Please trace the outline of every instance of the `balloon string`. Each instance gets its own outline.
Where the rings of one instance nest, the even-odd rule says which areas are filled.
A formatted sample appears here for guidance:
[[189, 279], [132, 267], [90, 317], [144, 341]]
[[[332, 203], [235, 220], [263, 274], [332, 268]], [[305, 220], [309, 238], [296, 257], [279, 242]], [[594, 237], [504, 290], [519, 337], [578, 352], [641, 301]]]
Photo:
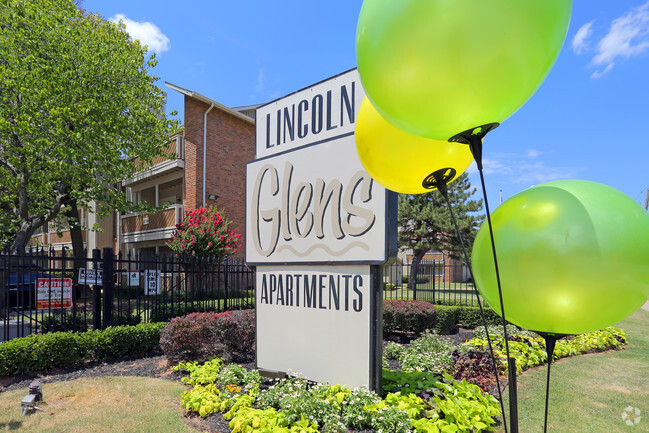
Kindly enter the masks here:
[[[490, 336], [486, 319], [480, 299], [480, 295], [474, 283], [473, 288], [475, 292], [480, 314], [486, 334], [493, 368], [495, 376], [498, 394], [498, 398], [503, 416], [503, 424], [505, 433], [508, 433], [507, 425], [498, 370], [496, 364], [495, 356]], [[459, 238], [463, 255], [468, 267], [472, 282], [475, 282], [471, 266], [470, 259], [468, 255], [462, 235], [455, 217], [453, 209], [449, 198], [446, 183], [441, 182], [436, 186], [446, 201], [456, 231]]]
[[[502, 289], [492, 224], [484, 176], [482, 161], [482, 138], [474, 135], [470, 135], [465, 137], [476, 162], [480, 176], [481, 184], [485, 205], [486, 216], [488, 224], [494, 262], [500, 305], [503, 330], [503, 335], [505, 343], [506, 356], [509, 362], [510, 357], [509, 340], [507, 329], [507, 324], [503, 299]], [[510, 427], [512, 433], [518, 433], [517, 410], [517, 401], [510, 401]], [[516, 371], [512, 372], [508, 362], [508, 376], [510, 382], [516, 380]], [[510, 384], [510, 390], [515, 390], [514, 386]], [[514, 396], [510, 395], [510, 399]]]
[[493, 256], [498, 290], [501, 309], [501, 315], [505, 342], [506, 354], [508, 359], [510, 355], [508, 340], [508, 336], [506, 324], [507, 324], [504, 307], [502, 289], [499, 270], [492, 224], [486, 191], [486, 188], [484, 179], [483, 170], [479, 168], [479, 171], [485, 204], [486, 215], [489, 229]]
[[548, 419], [549, 398], [550, 384], [550, 377], [552, 360], [556, 342], [558, 338], [553, 335], [542, 335], [545, 339], [546, 345], [546, 351], [548, 358], [548, 363], [546, 383], [545, 409], [544, 424], [544, 433], [547, 433]]

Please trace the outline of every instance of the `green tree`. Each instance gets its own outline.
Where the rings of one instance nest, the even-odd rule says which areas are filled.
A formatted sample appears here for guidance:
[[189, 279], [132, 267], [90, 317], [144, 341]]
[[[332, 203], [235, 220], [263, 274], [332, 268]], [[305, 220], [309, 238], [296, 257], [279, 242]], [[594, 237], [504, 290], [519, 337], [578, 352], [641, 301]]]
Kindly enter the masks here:
[[150, 72], [157, 62], [138, 41], [130, 39], [123, 26], [106, 21], [102, 17], [78, 9], [71, 0], [0, 0], [0, 219], [2, 240], [14, 251], [23, 250], [33, 233], [40, 227], [64, 215], [73, 221], [80, 207], [90, 208], [93, 202], [97, 204], [99, 216], [107, 215], [115, 209], [125, 211], [134, 208], [119, 187], [119, 182], [150, 164], [153, 158], [162, 153], [164, 141], [177, 127], [178, 121], [167, 119], [163, 113], [164, 96]]
[[[461, 244], [448, 207], [446, 201], [440, 192], [436, 190], [424, 194], [416, 195], [401, 194], [399, 198], [398, 213], [398, 237], [400, 250], [413, 249], [413, 259], [408, 282], [409, 288], [414, 288], [419, 264], [426, 253], [431, 250], [448, 251], [458, 257], [461, 253]], [[482, 211], [482, 200], [477, 200], [470, 199], [477, 190], [472, 187], [465, 172], [448, 186], [448, 196], [463, 240], [469, 254], [479, 226], [484, 217], [475, 213]]]

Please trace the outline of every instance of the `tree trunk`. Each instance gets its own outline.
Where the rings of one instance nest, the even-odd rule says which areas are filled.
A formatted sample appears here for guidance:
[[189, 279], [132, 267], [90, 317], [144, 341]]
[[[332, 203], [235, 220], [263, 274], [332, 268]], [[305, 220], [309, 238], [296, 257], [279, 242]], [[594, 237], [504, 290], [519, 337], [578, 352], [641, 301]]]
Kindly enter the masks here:
[[[78, 282], [79, 269], [85, 266], [86, 252], [83, 243], [83, 229], [80, 223], [79, 211], [76, 199], [72, 198], [68, 198], [66, 201], [67, 209], [65, 212], [65, 216], [70, 224], [69, 227], [72, 245], [73, 265], [73, 291], [72, 296], [75, 301], [80, 299], [81, 294], [81, 288]], [[76, 301], [74, 305], [76, 308]]]
[[81, 259], [86, 259], [83, 242], [83, 230], [80, 224], [79, 212], [76, 199], [70, 198], [69, 201], [66, 201], [67, 209], [65, 213], [65, 216], [69, 222], [72, 221], [73, 223], [70, 227], [70, 231], [73, 254], [75, 261], [75, 271], [77, 268], [77, 263], [81, 263]]
[[36, 229], [37, 228], [26, 226], [26, 223], [23, 223], [20, 228], [15, 237], [12, 245], [9, 251], [13, 254], [19, 253], [23, 254], [25, 250], [28, 243]]

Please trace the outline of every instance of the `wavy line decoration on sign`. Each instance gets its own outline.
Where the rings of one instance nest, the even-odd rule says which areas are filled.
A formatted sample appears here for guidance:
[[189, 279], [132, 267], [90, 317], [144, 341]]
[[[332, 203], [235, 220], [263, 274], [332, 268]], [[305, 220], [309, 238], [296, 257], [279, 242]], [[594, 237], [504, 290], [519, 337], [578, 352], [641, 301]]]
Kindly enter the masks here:
[[360, 248], [368, 252], [370, 249], [368, 245], [362, 242], [354, 242], [347, 245], [346, 247], [339, 251], [335, 251], [330, 248], [325, 244], [322, 243], [313, 245], [304, 252], [300, 252], [291, 246], [286, 244], [279, 247], [276, 251], [279, 253], [286, 250], [292, 253], [298, 257], [306, 257], [308, 256], [317, 249], [321, 249], [325, 251], [332, 256], [338, 257], [342, 256], [349, 251], [354, 248]]

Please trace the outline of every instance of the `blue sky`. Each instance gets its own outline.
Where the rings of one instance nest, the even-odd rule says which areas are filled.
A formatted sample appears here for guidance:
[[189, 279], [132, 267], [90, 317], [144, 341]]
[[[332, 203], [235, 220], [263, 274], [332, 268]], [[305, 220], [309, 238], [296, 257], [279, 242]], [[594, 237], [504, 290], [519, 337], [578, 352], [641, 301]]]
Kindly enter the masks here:
[[[574, 0], [572, 20], [563, 50], [545, 82], [531, 99], [485, 139], [484, 150], [486, 180], [490, 204], [496, 207], [501, 189], [504, 200], [533, 185], [552, 180], [573, 178], [597, 181], [619, 189], [643, 205], [649, 182], [649, 30], [649, 0]], [[159, 54], [159, 64], [154, 70], [163, 88], [165, 81], [196, 91], [229, 106], [238, 106], [265, 103], [356, 66], [354, 45], [357, 19], [362, 0], [299, 1], [289, 0], [277, 2], [243, 0], [235, 2], [192, 0], [182, 2], [163, 0], [86, 0], [82, 6], [107, 18], [122, 17], [130, 33]], [[182, 96], [166, 88], [169, 95], [167, 110], [182, 110]], [[472, 184], [479, 186], [478, 176], [472, 174]]]

